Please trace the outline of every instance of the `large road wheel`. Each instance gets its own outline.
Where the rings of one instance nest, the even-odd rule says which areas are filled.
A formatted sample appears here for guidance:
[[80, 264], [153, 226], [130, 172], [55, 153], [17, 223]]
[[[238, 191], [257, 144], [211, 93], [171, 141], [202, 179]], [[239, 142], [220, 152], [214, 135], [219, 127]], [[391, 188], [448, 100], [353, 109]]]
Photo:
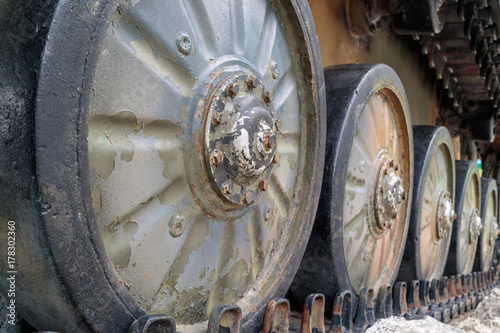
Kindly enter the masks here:
[[453, 225], [452, 238], [445, 271], [445, 275], [468, 274], [472, 272], [475, 256], [478, 239], [482, 229], [482, 223], [480, 215], [481, 201], [481, 183], [479, 174], [479, 170], [476, 163], [472, 161], [461, 161], [457, 160], [455, 163], [456, 167], [456, 181], [455, 210], [457, 214], [457, 218]]
[[[259, 331], [265, 306], [272, 297], [285, 296], [308, 241], [318, 201], [323, 168], [326, 121], [323, 72], [314, 26], [307, 0], [180, 1], [60, 1], [49, 14], [53, 16], [43, 50], [24, 50], [41, 55], [41, 64], [35, 81], [37, 101], [27, 106], [34, 123], [35, 140], [26, 140], [25, 145], [36, 144], [33, 172], [37, 183], [25, 195], [38, 199], [29, 218], [37, 223], [32, 227], [46, 238], [29, 247], [20, 232], [18, 245], [29, 257], [29, 252], [51, 253], [51, 266], [25, 268], [22, 276], [52, 270], [55, 293], [35, 290], [20, 297], [18, 311], [40, 330], [83, 330], [107, 332], [125, 332], [133, 321], [146, 313], [164, 313], [174, 317], [181, 332], [205, 330], [212, 307], [231, 303], [243, 309], [242, 332]], [[55, 304], [72, 316], [36, 316], [39, 304]], [[8, 165], [2, 172], [16, 174]], [[18, 276], [20, 289], [25, 278]], [[2, 213], [2, 218], [17, 219]], [[27, 211], [19, 203], [16, 209]], [[9, 270], [2, 265], [2, 275]]]
[[480, 216], [483, 223], [483, 229], [478, 241], [474, 269], [476, 271], [485, 271], [490, 269], [494, 253], [496, 240], [498, 237], [499, 228], [498, 221], [498, 191], [497, 182], [493, 179], [481, 178], [481, 205]]
[[364, 287], [373, 287], [377, 292], [380, 286], [393, 283], [397, 275], [405, 244], [410, 211], [413, 164], [412, 137], [407, 102], [402, 84], [393, 70], [385, 65], [347, 65], [326, 69], [325, 74], [328, 114], [327, 148], [324, 177], [320, 203], [312, 235], [299, 271], [291, 290], [295, 298], [302, 299], [311, 291], [326, 293], [327, 299], [333, 300], [337, 291], [351, 289], [357, 293]]
[[455, 181], [455, 164], [452, 140], [449, 132], [445, 127], [429, 126], [413, 126], [413, 132], [415, 145], [414, 150], [414, 158], [415, 162], [413, 196], [410, 224], [403, 261], [397, 279], [402, 281], [421, 280], [432, 280], [442, 276], [447, 257], [451, 239], [452, 224], [456, 217], [454, 209]]

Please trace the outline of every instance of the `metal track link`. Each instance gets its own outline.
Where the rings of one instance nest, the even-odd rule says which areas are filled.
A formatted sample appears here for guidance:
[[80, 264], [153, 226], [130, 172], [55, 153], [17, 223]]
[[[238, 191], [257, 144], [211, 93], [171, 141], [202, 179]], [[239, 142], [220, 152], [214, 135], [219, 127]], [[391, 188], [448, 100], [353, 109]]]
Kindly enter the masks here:
[[428, 56], [429, 66], [436, 70], [436, 79], [442, 80], [443, 88], [447, 91], [454, 110], [465, 119], [472, 114], [484, 112], [497, 112], [500, 102], [500, 82], [499, 78], [500, 58], [500, 43], [498, 29], [495, 21], [498, 21], [498, 4], [490, 0], [448, 0], [444, 26], [443, 31], [436, 35], [415, 35], [413, 39], [421, 41], [422, 53]]
[[[471, 313], [492, 289], [500, 286], [499, 276], [500, 266], [485, 272], [477, 272], [466, 275], [456, 275], [433, 280], [413, 281], [408, 284], [401, 282], [396, 283], [393, 291], [391, 286], [383, 286], [375, 298], [373, 288], [363, 288], [357, 299], [350, 290], [338, 292], [334, 300], [333, 312], [325, 315], [325, 298], [323, 294], [310, 294], [305, 301], [302, 313], [297, 311], [292, 311], [288, 299], [275, 299], [270, 301], [266, 308], [261, 333], [286, 333], [290, 332], [311, 333], [326, 333], [363, 332], [377, 320], [394, 316], [404, 317], [408, 320], [421, 319], [425, 316], [430, 316], [444, 323], [457, 320]], [[213, 308], [209, 321], [207, 333], [239, 333], [242, 314], [240, 307], [229, 305], [224, 305]], [[130, 332], [135, 333], [162, 332], [176, 333], [174, 320], [168, 316], [158, 315], [148, 315], [137, 320], [132, 326]]]

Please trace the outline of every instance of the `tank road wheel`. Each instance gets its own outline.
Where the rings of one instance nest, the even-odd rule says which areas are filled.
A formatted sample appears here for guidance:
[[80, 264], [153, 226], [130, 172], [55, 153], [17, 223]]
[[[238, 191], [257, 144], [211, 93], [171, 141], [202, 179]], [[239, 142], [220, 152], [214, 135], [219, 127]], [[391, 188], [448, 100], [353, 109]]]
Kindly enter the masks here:
[[295, 298], [302, 299], [311, 291], [326, 293], [327, 299], [333, 299], [338, 290], [352, 289], [357, 293], [364, 287], [371, 286], [377, 291], [380, 286], [393, 283], [397, 275], [405, 244], [410, 211], [413, 165], [412, 138], [407, 102], [402, 84], [393, 70], [385, 65], [347, 65], [329, 68], [325, 72], [328, 114], [327, 147], [324, 177], [319, 207], [311, 238], [291, 291]]
[[35, 138], [25, 142], [36, 142], [36, 169], [38, 192], [29, 194], [39, 200], [39, 234], [47, 235], [43, 251], [35, 245], [25, 250], [53, 254], [53, 266], [31, 268], [35, 271], [53, 269], [60, 277], [60, 308], [79, 318], [77, 323], [63, 322], [64, 316], [39, 318], [29, 304], [54, 304], [44, 292], [33, 293], [18, 311], [41, 329], [65, 331], [80, 326], [92, 331], [124, 332], [137, 317], [150, 313], [163, 313], [174, 317], [180, 332], [204, 331], [212, 308], [224, 304], [238, 305], [243, 311], [241, 332], [260, 332], [265, 305], [271, 298], [284, 296], [299, 265], [310, 234], [319, 197], [323, 169], [326, 122], [323, 71], [312, 17], [306, 0], [174, 1], [60, 1], [55, 10], [41, 62], [40, 75], [36, 83]]
[[414, 158], [415, 159], [413, 197], [409, 230], [402, 264], [397, 279], [403, 281], [420, 280], [430, 280], [441, 277], [445, 266], [451, 239], [452, 224], [456, 217], [454, 209], [455, 183], [455, 164], [452, 141], [450, 134], [446, 128], [434, 126], [413, 126], [413, 135], [415, 144], [414, 151]]
[[483, 222], [483, 230], [478, 240], [478, 242], [474, 267], [474, 271], [486, 271], [490, 269], [494, 253], [496, 240], [498, 237], [499, 228], [498, 221], [498, 190], [496, 181], [493, 179], [481, 178], [481, 205], [480, 216]]
[[456, 167], [456, 179], [455, 210], [457, 213], [457, 219], [453, 225], [452, 238], [445, 271], [445, 275], [465, 274], [472, 272], [475, 256], [478, 239], [482, 229], [482, 221], [480, 216], [481, 200], [481, 185], [478, 167], [476, 163], [471, 161], [461, 161], [457, 160], [455, 163]]

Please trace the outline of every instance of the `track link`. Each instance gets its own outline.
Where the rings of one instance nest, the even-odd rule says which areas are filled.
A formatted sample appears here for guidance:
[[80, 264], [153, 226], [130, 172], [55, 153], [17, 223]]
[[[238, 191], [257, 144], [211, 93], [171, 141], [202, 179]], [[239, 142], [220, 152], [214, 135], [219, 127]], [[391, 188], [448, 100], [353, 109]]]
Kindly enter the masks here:
[[[456, 275], [433, 280], [413, 281], [408, 284], [401, 282], [396, 283], [394, 287], [388, 286], [383, 286], [375, 298], [373, 288], [364, 288], [356, 301], [352, 291], [339, 291], [334, 300], [333, 314], [325, 314], [325, 298], [323, 294], [310, 294], [305, 301], [302, 313], [298, 311], [292, 311], [288, 299], [275, 299], [270, 301], [266, 308], [263, 324], [262, 333], [287, 332], [313, 333], [363, 332], [377, 320], [394, 316], [403, 317], [408, 320], [422, 319], [426, 316], [430, 316], [444, 323], [456, 321], [470, 314], [493, 288], [500, 286], [499, 276], [500, 266], [485, 272], [476, 272], [465, 275]], [[228, 332], [233, 333], [238, 333], [242, 316], [241, 309], [233, 305], [216, 306], [212, 311], [207, 332], [214, 333]], [[174, 320], [170, 317], [161, 315], [149, 315], [138, 320], [131, 326], [131, 333], [145, 333], [156, 327], [163, 327], [165, 332], [176, 333]]]

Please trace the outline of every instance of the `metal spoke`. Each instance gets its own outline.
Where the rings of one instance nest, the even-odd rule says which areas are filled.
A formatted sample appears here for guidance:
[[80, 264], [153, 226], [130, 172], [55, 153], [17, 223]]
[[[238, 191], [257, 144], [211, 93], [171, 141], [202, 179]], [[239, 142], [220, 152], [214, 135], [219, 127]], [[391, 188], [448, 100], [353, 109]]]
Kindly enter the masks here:
[[261, 34], [260, 39], [258, 50], [258, 58], [256, 62], [257, 68], [259, 72], [264, 77], [266, 72], [268, 65], [270, 61], [271, 55], [275, 41], [277, 27], [278, 23], [272, 9], [270, 2], [266, 8], [266, 12], [264, 18], [264, 24], [261, 30]]

